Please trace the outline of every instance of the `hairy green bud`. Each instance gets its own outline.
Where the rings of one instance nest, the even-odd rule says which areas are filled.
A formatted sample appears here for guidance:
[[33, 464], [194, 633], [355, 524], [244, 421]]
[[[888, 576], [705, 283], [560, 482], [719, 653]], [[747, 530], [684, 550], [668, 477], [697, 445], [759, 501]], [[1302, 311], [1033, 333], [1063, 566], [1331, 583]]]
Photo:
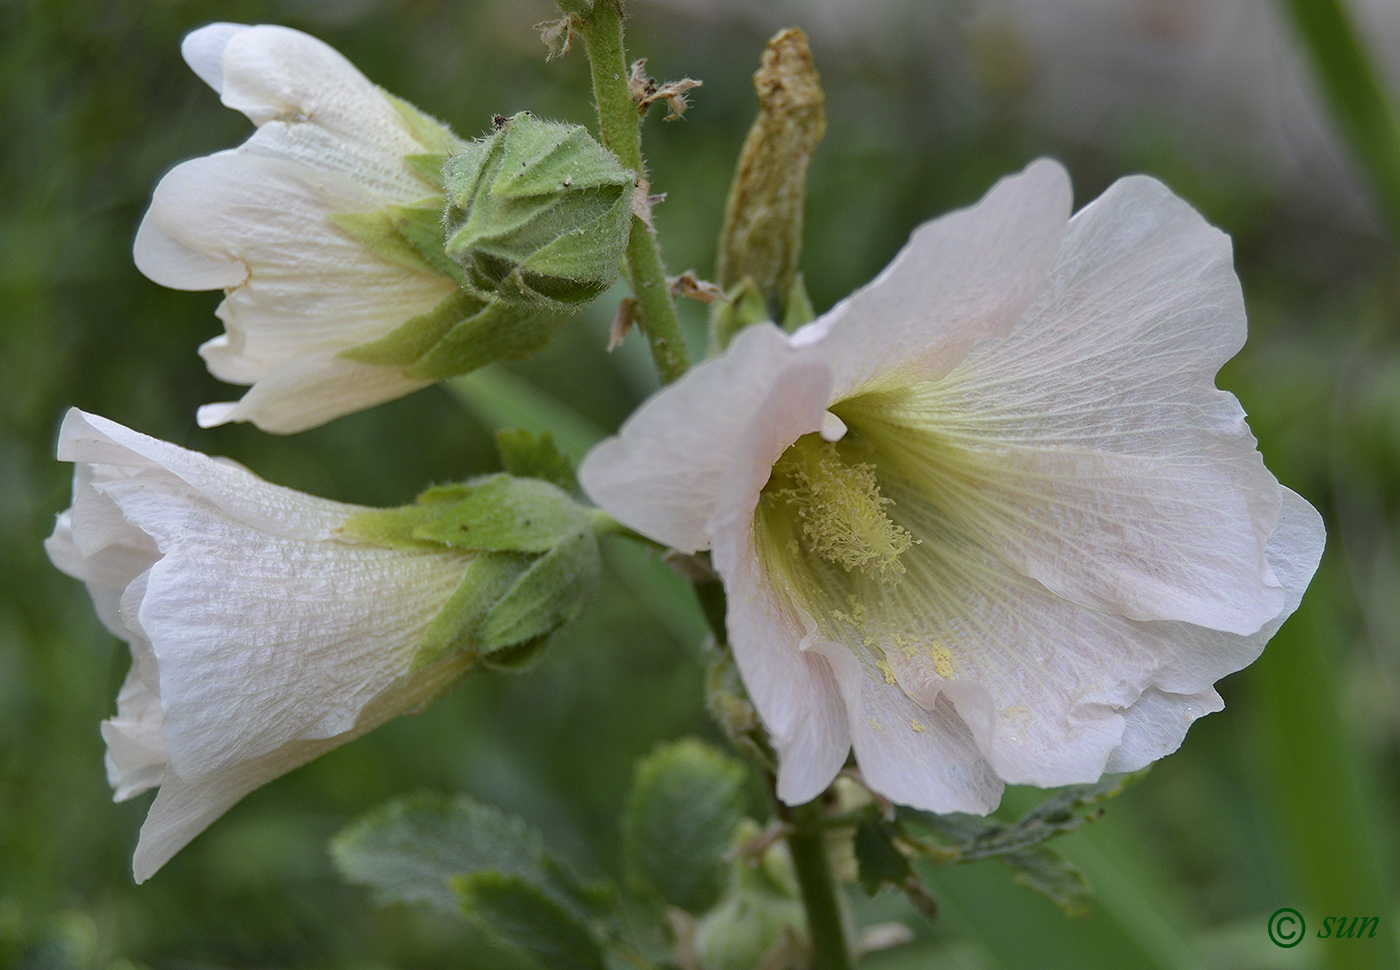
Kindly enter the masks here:
[[446, 204], [446, 254], [463, 268], [472, 285], [503, 300], [543, 309], [573, 309], [607, 290], [617, 278], [631, 223], [634, 176], [580, 126], [544, 121], [523, 112], [500, 123], [492, 133], [449, 157], [444, 169]]

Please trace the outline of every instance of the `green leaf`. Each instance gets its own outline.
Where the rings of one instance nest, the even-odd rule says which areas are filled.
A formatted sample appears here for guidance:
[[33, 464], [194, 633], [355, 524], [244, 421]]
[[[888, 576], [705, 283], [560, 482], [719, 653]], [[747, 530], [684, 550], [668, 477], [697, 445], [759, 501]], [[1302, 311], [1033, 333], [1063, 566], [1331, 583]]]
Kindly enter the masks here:
[[1102, 814], [1101, 803], [1119, 794], [1145, 776], [1145, 770], [1130, 774], [1109, 776], [1094, 784], [1067, 787], [1056, 791], [1013, 823], [956, 814], [942, 815], [900, 808], [900, 820], [913, 820], [955, 843], [930, 855], [942, 861], [969, 862], [992, 857], [1004, 856], [1035, 848], [1054, 836], [1076, 829]]
[[624, 819], [624, 850], [632, 877], [641, 885], [660, 894], [666, 902], [698, 915], [715, 905], [725, 887], [729, 866], [725, 858], [733, 832], [745, 812], [742, 790], [747, 772], [742, 764], [699, 741], [686, 739], [661, 745], [639, 762]]
[[587, 925], [575, 912], [561, 906], [533, 883], [519, 876], [493, 871], [481, 871], [453, 878], [451, 884], [459, 899], [463, 912], [486, 929], [532, 954], [548, 970], [604, 970], [605, 965], [602, 947]]
[[874, 896], [885, 883], [898, 886], [906, 882], [913, 873], [909, 860], [893, 842], [898, 830], [895, 825], [882, 817], [872, 814], [863, 818], [858, 825], [854, 835], [854, 846], [860, 882], [868, 895]]
[[398, 798], [369, 813], [339, 832], [329, 844], [333, 861], [346, 881], [369, 887], [378, 904], [423, 903], [445, 913], [460, 913], [459, 899], [451, 884], [453, 878], [483, 871], [517, 878], [533, 886], [556, 905], [582, 919], [601, 908], [610, 895], [606, 887], [585, 887], [548, 855], [537, 832], [519, 819], [464, 796], [419, 793]]
[[596, 587], [601, 567], [596, 538], [591, 530], [586, 527], [571, 537], [563, 540], [534, 562], [490, 611], [477, 631], [477, 641], [487, 664], [516, 668], [533, 657], [503, 653], [509, 648], [531, 645], [577, 615]]
[[508, 429], [497, 432], [495, 439], [505, 469], [514, 476], [538, 478], [550, 482], [566, 492], [577, 492], [578, 486], [573, 467], [555, 445], [552, 434], [547, 431], [537, 434], [521, 429]]
[[1045, 896], [1057, 905], [1070, 917], [1083, 917], [1089, 914], [1092, 894], [1088, 884], [1080, 870], [1050, 847], [1043, 845], [1002, 856], [1002, 861], [1014, 870], [1013, 882], [1024, 885]]

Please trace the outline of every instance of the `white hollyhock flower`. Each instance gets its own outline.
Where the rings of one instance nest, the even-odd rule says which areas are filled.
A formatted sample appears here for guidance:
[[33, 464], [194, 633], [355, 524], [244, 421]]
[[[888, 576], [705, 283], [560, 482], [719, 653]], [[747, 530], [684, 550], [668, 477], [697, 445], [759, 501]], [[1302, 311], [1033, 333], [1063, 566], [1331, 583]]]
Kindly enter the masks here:
[[104, 625], [130, 644], [133, 664], [119, 695], [117, 715], [102, 724], [109, 778], [118, 801], [160, 787], [142, 829], [134, 861], [135, 878], [142, 882], [244, 794], [430, 699], [450, 685], [472, 660], [465, 650], [414, 668], [414, 654], [430, 624], [463, 578], [463, 553], [392, 550], [347, 539], [338, 531], [347, 518], [365, 510], [269, 484], [243, 469], [137, 433], [114, 422], [73, 409], [63, 422], [58, 458], [76, 463], [73, 506], [61, 516], [46, 549], [55, 566], [86, 583]]
[[138, 268], [156, 283], [183, 290], [225, 289], [227, 295], [217, 311], [227, 332], [200, 347], [211, 372], [222, 381], [253, 386], [239, 402], [204, 406], [197, 416], [202, 427], [247, 420], [272, 433], [295, 432], [408, 393], [431, 382], [408, 377], [401, 369], [343, 359], [340, 352], [386, 335], [411, 318], [430, 311], [457, 289], [450, 278], [383, 257], [331, 222], [331, 216], [376, 211], [390, 204], [411, 205], [441, 191], [406, 164], [405, 157], [443, 152], [434, 136], [448, 137], [412, 109], [389, 98], [334, 49], [309, 35], [287, 28], [216, 23], [192, 32], [181, 49], [192, 69], [219, 94], [224, 104], [245, 113], [258, 129], [241, 147], [181, 163], [161, 180], [137, 235], [133, 254]]
[[1043, 160], [995, 186], [979, 204], [924, 225], [876, 280], [791, 337], [768, 324], [744, 330], [726, 352], [659, 393], [584, 461], [580, 478], [591, 497], [622, 522], [682, 551], [709, 549], [728, 594], [730, 640], [741, 674], [780, 754], [779, 795], [792, 804], [812, 799], [830, 783], [852, 748], [867, 783], [893, 800], [938, 812], [989, 812], [1006, 782], [1054, 786], [1136, 769], [1178, 748], [1192, 720], [1223, 705], [1212, 683], [1251, 662], [1301, 597], [1320, 557], [1324, 533], [1316, 511], [1267, 472], [1235, 397], [1214, 387], [1215, 372], [1244, 344], [1245, 315], [1228, 239], [1154, 179], [1124, 178], [1072, 218], [1069, 180], [1060, 165]]

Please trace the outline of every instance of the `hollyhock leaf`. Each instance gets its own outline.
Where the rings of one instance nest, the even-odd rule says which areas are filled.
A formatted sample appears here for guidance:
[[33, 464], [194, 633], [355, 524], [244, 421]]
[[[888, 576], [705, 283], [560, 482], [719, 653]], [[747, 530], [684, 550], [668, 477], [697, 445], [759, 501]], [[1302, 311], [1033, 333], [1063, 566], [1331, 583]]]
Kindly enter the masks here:
[[914, 874], [907, 858], [893, 842], [897, 830], [894, 825], [882, 818], [868, 815], [858, 823], [853, 840], [860, 882], [867, 894], [873, 896], [886, 884], [899, 886]]
[[495, 439], [502, 463], [509, 473], [518, 477], [533, 477], [547, 481], [569, 493], [577, 491], [578, 485], [572, 465], [556, 446], [551, 433], [546, 431], [537, 434], [521, 429], [508, 429], [497, 432]]
[[1012, 881], [1025, 886], [1044, 896], [1056, 905], [1069, 917], [1078, 918], [1089, 915], [1092, 898], [1092, 890], [1082, 872], [1068, 860], [1046, 845], [1003, 856], [1002, 861], [1014, 870]]
[[448, 796], [422, 792], [392, 800], [343, 829], [330, 842], [331, 857], [344, 880], [369, 887], [379, 905], [423, 903], [449, 915], [462, 912], [451, 879], [478, 871], [516, 877], [534, 886], [561, 907], [580, 917], [605, 906], [610, 894], [605, 886], [584, 886], [548, 854], [537, 831], [518, 818], [462, 795]]
[[543, 967], [561, 970], [604, 970], [605, 963], [602, 945], [586, 923], [551, 899], [532, 883], [519, 877], [495, 872], [477, 872], [452, 878], [451, 884], [464, 913], [492, 933], [533, 955]]
[[730, 866], [726, 858], [734, 831], [744, 813], [743, 787], [747, 772], [741, 763], [692, 738], [660, 745], [637, 763], [623, 821], [624, 852], [631, 876], [638, 885], [657, 894], [665, 903], [699, 916], [714, 906], [725, 886]]

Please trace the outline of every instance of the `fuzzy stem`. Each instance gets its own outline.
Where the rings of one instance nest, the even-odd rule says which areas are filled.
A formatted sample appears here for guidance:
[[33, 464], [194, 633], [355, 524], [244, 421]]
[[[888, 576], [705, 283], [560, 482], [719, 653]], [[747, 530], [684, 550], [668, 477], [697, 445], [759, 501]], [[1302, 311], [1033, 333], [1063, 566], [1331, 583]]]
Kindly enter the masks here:
[[[598, 112], [602, 143], [618, 157], [622, 165], [636, 173], [637, 183], [645, 192], [647, 184], [640, 137], [640, 114], [628, 88], [628, 70], [623, 42], [623, 26], [619, 0], [597, 0], [591, 13], [578, 25], [587, 49]], [[641, 325], [649, 341], [655, 365], [663, 383], [670, 383], [689, 369], [688, 354], [655, 235], [639, 216], [634, 216], [626, 252], [629, 282], [636, 299]]]
[[821, 807], [817, 800], [791, 809], [780, 805], [780, 813], [791, 826], [787, 839], [807, 916], [808, 928], [814, 955], [813, 970], [852, 970], [854, 965], [845, 936], [845, 930], [835, 882], [827, 854]]

